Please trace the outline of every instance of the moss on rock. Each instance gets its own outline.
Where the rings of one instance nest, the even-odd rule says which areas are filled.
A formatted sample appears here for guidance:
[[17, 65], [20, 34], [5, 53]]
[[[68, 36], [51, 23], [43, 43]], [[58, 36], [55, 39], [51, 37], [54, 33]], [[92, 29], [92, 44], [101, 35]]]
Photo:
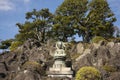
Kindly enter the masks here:
[[101, 41], [106, 41], [103, 37], [99, 36], [97, 36], [93, 38], [91, 42], [96, 43], [100, 42]]

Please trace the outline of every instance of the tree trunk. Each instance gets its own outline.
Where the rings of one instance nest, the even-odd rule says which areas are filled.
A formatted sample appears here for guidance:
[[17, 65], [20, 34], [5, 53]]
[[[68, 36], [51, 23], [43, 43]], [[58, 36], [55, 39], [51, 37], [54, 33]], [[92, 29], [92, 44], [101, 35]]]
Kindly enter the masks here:
[[42, 38], [41, 40], [44, 44], [45, 40], [45, 30], [44, 28], [42, 34], [41, 38]]
[[84, 40], [83, 41], [87, 43], [90, 41], [90, 37], [89, 34], [91, 34], [87, 31], [85, 31]]

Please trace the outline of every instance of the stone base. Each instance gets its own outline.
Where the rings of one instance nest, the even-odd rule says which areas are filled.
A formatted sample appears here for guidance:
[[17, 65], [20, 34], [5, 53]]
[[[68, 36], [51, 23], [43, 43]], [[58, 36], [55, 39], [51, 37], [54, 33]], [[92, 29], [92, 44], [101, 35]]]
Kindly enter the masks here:
[[73, 76], [73, 70], [72, 72], [71, 68], [70, 68], [64, 67], [66, 68], [50, 68], [48, 72], [47, 73], [49, 77], [67, 77], [72, 78]]
[[74, 76], [72, 75], [67, 75], [63, 74], [65, 75], [60, 74], [56, 75], [57, 74], [51, 75], [53, 74], [50, 75], [49, 73], [48, 77], [67, 77], [72, 78]]

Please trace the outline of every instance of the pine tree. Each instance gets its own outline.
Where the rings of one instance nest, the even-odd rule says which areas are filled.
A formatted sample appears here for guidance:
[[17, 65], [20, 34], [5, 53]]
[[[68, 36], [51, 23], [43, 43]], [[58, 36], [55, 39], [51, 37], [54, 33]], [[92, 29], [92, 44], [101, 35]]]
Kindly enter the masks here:
[[53, 16], [52, 13], [49, 12], [49, 9], [42, 9], [38, 11], [35, 9], [31, 12], [27, 12], [26, 15], [26, 19], [27, 19], [25, 23], [23, 24], [17, 23], [17, 25], [19, 28], [19, 34], [16, 35], [16, 39], [23, 41], [25, 41], [29, 39], [29, 38], [33, 38], [34, 39], [39, 40], [39, 41], [44, 43], [45, 41], [48, 37], [48, 33], [51, 29], [51, 20]]

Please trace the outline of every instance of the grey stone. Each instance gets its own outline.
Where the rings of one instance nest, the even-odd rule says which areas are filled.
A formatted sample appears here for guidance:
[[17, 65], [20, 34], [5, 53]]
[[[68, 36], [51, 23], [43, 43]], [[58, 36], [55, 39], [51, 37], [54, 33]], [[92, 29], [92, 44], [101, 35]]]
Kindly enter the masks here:
[[108, 48], [112, 48], [114, 46], [114, 42], [108, 42], [107, 46]]
[[26, 71], [19, 72], [15, 78], [12, 80], [42, 80], [40, 76], [37, 72], [34, 72], [26, 70]]
[[79, 60], [84, 58], [87, 54], [90, 54], [91, 50], [89, 49], [85, 49], [85, 50], [82, 55], [81, 55], [75, 60], [78, 61], [79, 61]]
[[84, 51], [84, 45], [82, 43], [78, 43], [76, 49], [77, 47], [77, 53], [82, 54]]

